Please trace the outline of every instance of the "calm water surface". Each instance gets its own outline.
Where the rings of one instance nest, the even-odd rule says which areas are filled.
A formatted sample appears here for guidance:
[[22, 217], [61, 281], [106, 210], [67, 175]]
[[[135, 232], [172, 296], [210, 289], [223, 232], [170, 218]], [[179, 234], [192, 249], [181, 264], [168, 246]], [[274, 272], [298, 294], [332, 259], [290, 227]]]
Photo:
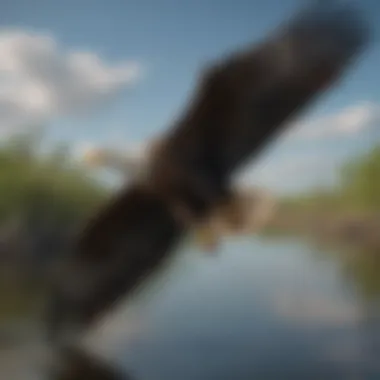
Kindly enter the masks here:
[[[371, 263], [363, 276], [362, 270], [356, 278], [342, 260], [331, 252], [314, 248], [305, 243], [288, 240], [234, 239], [226, 242], [216, 256], [189, 250], [182, 251], [167, 273], [163, 274], [126, 312], [119, 314], [100, 337], [98, 347], [109, 355], [117, 355], [118, 362], [134, 374], [137, 380], [290, 379], [380, 379], [380, 310], [376, 291], [377, 277], [367, 278], [375, 269]], [[361, 290], [369, 288], [359, 282], [366, 281], [375, 288], [368, 294]]]

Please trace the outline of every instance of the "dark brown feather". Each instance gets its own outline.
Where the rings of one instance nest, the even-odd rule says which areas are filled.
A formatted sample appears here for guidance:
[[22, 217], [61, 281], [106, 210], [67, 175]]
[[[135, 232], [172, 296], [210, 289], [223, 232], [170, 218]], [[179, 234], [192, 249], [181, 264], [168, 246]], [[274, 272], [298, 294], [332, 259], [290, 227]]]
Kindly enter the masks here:
[[89, 354], [84, 351], [77, 348], [66, 348], [61, 350], [61, 362], [58, 368], [53, 368], [50, 372], [50, 379], [55, 380], [133, 380], [129, 375], [118, 370], [109, 363], [105, 362], [104, 359]]

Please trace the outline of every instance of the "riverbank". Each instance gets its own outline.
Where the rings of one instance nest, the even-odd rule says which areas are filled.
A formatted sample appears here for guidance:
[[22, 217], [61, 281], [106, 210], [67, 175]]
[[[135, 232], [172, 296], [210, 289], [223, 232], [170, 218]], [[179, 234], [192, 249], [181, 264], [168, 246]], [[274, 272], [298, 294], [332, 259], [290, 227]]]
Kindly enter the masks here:
[[327, 243], [335, 243], [356, 248], [365, 248], [373, 250], [380, 250], [380, 212], [376, 213], [342, 213], [322, 211], [304, 212], [284, 212], [278, 211], [268, 224], [264, 233], [278, 235], [300, 235], [309, 237], [318, 242]]

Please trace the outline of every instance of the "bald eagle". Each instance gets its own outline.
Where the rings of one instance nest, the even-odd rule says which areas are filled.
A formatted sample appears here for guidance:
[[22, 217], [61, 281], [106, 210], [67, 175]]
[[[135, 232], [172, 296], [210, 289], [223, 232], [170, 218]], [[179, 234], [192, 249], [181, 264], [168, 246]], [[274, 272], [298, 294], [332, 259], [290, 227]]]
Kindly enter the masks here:
[[[273, 214], [274, 206], [274, 199], [269, 193], [263, 189], [253, 188], [237, 188], [231, 191], [231, 196], [227, 203], [223, 207], [219, 207], [210, 211], [208, 217], [195, 224], [193, 230], [195, 237], [195, 242], [204, 250], [208, 252], [214, 252], [217, 248], [222, 237], [229, 234], [234, 234], [251, 233], [256, 232], [263, 228]], [[159, 143], [156, 139], [153, 142], [149, 143], [144, 155], [132, 154], [129, 152], [121, 152], [104, 148], [99, 148], [93, 147], [89, 149], [84, 153], [83, 158], [84, 163], [90, 167], [95, 168], [103, 167], [115, 170], [124, 176], [128, 177], [129, 181], [137, 180], [137, 178], [144, 176], [149, 166], [149, 162], [155, 159], [154, 152]]]
[[336, 82], [366, 45], [368, 34], [359, 15], [353, 10], [339, 4], [321, 4], [316, 7], [304, 10], [279, 28], [259, 44], [244, 49], [222, 59], [209, 67], [202, 75], [194, 96], [187, 108], [160, 139], [160, 143], [142, 178], [138, 178], [123, 189], [89, 220], [77, 238], [75, 245], [62, 264], [56, 278], [49, 317], [49, 328], [56, 338], [68, 328], [87, 328], [113, 307], [121, 297], [127, 297], [161, 266], [165, 263], [190, 227], [207, 219], [212, 211], [225, 207], [234, 196], [231, 181], [232, 176], [247, 160], [256, 156], [284, 127], [289, 120], [312, 103], [321, 93]]

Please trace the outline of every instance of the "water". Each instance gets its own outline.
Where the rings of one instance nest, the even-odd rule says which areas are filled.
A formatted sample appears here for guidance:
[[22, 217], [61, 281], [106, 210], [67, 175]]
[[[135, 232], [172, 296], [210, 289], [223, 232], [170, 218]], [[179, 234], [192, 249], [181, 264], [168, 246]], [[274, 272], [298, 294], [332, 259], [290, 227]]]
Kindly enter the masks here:
[[108, 345], [106, 336], [101, 337], [101, 349], [117, 356], [119, 364], [126, 368], [139, 380], [286, 379], [380, 379], [380, 315], [378, 306], [380, 286], [369, 293], [363, 292], [363, 279], [373, 286], [373, 279], [347, 271], [347, 261], [351, 256], [314, 248], [305, 243], [288, 240], [267, 240], [255, 238], [231, 240], [224, 245], [216, 257], [189, 250], [182, 252], [170, 270], [145, 293], [108, 331]]
[[[122, 305], [106, 326], [90, 337], [91, 349], [110, 359], [133, 375], [136, 380], [198, 380], [309, 379], [380, 379], [380, 253], [363, 252], [352, 254], [335, 249], [315, 248], [306, 242], [284, 239], [246, 238], [227, 241], [216, 256], [188, 249], [183, 250], [165, 273], [161, 275], [126, 308]], [[32, 372], [26, 369], [27, 379], [31, 379]]]

